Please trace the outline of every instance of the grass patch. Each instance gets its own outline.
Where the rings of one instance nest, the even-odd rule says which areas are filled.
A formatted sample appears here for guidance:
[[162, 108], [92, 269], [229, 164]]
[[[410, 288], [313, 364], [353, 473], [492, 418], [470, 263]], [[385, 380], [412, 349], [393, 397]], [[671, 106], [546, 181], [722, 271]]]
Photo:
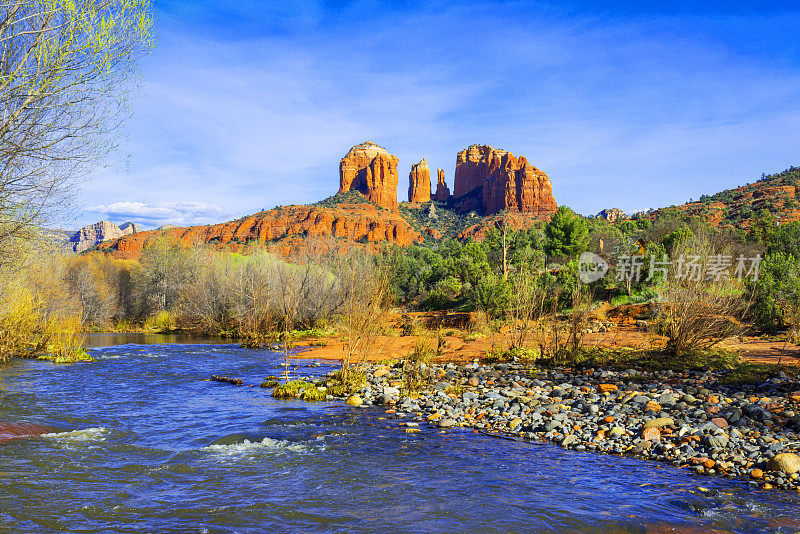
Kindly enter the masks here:
[[367, 379], [362, 369], [351, 368], [349, 372], [349, 379], [345, 382], [342, 381], [342, 375], [341, 371], [337, 371], [331, 374], [326, 382], [327, 392], [332, 395], [338, 397], [344, 397], [355, 393], [367, 384]]
[[[694, 370], [709, 368], [717, 370], [734, 370], [745, 364], [741, 362], [739, 353], [717, 349], [705, 351], [697, 351], [693, 353], [677, 356], [673, 352], [654, 350], [641, 350], [625, 348], [613, 350], [594, 347], [593, 348], [581, 347], [572, 357], [570, 363], [580, 367], [598, 367], [622, 370], [631, 368], [646, 371], [656, 371], [671, 370], [675, 371]], [[537, 364], [544, 367], [553, 366], [564, 362], [554, 362], [547, 359], [537, 360]]]
[[748, 362], [743, 362], [735, 368], [724, 378], [723, 383], [736, 386], [748, 384], [760, 384], [773, 377], [782, 371], [788, 376], [796, 378], [800, 373], [800, 369], [794, 366], [788, 367], [783, 365]]
[[83, 349], [79, 349], [51, 355], [44, 355], [36, 358], [40, 360], [45, 360], [60, 364], [65, 363], [90, 362], [96, 361], [96, 359], [91, 356]]
[[[325, 400], [327, 395], [326, 389], [321, 389], [312, 383], [300, 380], [296, 380], [275, 386], [272, 393], [272, 397], [283, 399], [287, 399], [300, 398], [307, 401], [316, 401]], [[263, 383], [261, 387], [265, 387]]]
[[464, 394], [464, 389], [462, 385], [458, 384], [446, 388], [445, 393], [448, 395], [455, 395], [456, 397], [460, 397]]

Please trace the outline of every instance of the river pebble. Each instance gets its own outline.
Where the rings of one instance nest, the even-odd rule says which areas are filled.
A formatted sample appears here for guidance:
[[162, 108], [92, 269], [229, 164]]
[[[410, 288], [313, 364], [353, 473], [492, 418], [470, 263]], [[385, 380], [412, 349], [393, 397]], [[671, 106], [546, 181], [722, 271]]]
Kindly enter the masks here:
[[491, 364], [476, 362], [467, 365], [431, 364], [423, 370], [431, 377], [427, 388], [411, 399], [401, 392], [402, 364], [374, 366], [367, 371], [369, 384], [347, 401], [352, 405], [394, 405], [409, 418], [439, 428], [463, 427], [530, 440], [547, 440], [569, 449], [630, 456], [669, 463], [701, 474], [744, 478], [761, 487], [800, 490], [800, 384], [781, 375], [762, 384], [734, 386], [723, 383], [728, 371], [694, 370], [685, 372], [594, 369], [529, 369], [514, 363]]

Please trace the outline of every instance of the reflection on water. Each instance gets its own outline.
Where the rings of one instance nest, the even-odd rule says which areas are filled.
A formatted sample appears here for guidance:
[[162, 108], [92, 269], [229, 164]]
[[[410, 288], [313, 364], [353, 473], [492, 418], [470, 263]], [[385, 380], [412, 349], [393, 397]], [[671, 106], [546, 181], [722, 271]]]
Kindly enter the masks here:
[[84, 343], [84, 348], [98, 348], [129, 344], [153, 345], [158, 344], [229, 344], [232, 340], [220, 338], [208, 338], [196, 336], [189, 334], [133, 333], [91, 333], [86, 335], [86, 339]]
[[[663, 464], [564, 450], [549, 444], [498, 440], [463, 429], [442, 430], [421, 425], [419, 433], [406, 433], [400, 419], [381, 408], [354, 408], [341, 404], [275, 400], [258, 385], [268, 376], [282, 374], [282, 358], [274, 352], [243, 349], [235, 344], [167, 344], [176, 337], [156, 336], [160, 344], [110, 346], [88, 349], [98, 361], [64, 366], [41, 361], [16, 361], [0, 368], [0, 421], [28, 421], [52, 429], [47, 435], [0, 443], [0, 532], [206, 532], [210, 533], [315, 532], [794, 532], [800, 530], [797, 494], [753, 490], [744, 482], [701, 476]], [[291, 369], [294, 377], [320, 376], [334, 367], [296, 359]], [[243, 379], [244, 387], [208, 380], [213, 373]], [[131, 342], [130, 335], [104, 337]]]

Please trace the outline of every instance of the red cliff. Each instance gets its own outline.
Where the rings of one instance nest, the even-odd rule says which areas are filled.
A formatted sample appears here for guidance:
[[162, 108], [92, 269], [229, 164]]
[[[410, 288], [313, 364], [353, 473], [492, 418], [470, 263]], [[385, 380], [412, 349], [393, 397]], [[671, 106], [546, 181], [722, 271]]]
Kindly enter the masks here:
[[503, 210], [534, 215], [538, 218], [547, 218], [555, 212], [557, 208], [552, 192], [552, 185], [546, 173], [529, 164], [525, 157], [516, 157], [508, 151], [496, 149], [487, 145], [472, 145], [458, 153], [456, 165], [454, 187], [455, 207], [458, 211], [465, 212], [473, 210], [489, 215]]
[[389, 209], [396, 210], [398, 205], [397, 200], [397, 187], [399, 182], [397, 169], [398, 161], [397, 157], [388, 153], [384, 148], [370, 141], [367, 141], [359, 145], [353, 146], [340, 162], [340, 185], [339, 192], [343, 193], [352, 190], [356, 190], [360, 192], [368, 199], [376, 204]]
[[383, 241], [405, 246], [422, 241], [422, 236], [398, 213], [377, 209], [374, 205], [366, 203], [351, 203], [328, 207], [320, 205], [302, 205], [279, 208], [249, 216], [238, 220], [220, 224], [141, 232], [102, 243], [97, 248], [123, 259], [137, 259], [145, 247], [160, 237], [166, 237], [190, 245], [204, 244], [220, 250], [224, 249], [236, 252], [246, 252], [249, 248], [268, 245], [275, 247], [282, 253], [288, 253], [299, 247], [304, 239], [310, 237], [340, 238], [352, 243], [364, 244], [369, 248], [376, 248]]
[[429, 202], [431, 199], [431, 189], [430, 170], [425, 157], [418, 163], [413, 165], [409, 174], [408, 202], [418, 203]]

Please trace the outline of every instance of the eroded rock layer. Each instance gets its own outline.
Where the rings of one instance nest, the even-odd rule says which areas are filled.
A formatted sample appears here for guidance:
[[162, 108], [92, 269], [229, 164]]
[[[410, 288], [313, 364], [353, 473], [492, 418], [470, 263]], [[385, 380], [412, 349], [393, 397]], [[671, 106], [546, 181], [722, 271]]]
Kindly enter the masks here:
[[340, 162], [340, 193], [356, 190], [360, 192], [368, 199], [378, 205], [393, 210], [397, 210], [397, 187], [399, 182], [397, 167], [399, 161], [397, 157], [388, 153], [384, 148], [370, 141], [367, 141], [351, 148]]
[[134, 234], [142, 230], [137, 224], [131, 222], [127, 222], [120, 226], [108, 221], [101, 221], [97, 223], [83, 227], [72, 235], [69, 239], [67, 245], [68, 249], [78, 253], [83, 252], [106, 240], [114, 239], [122, 236]]
[[431, 189], [430, 170], [425, 157], [418, 163], [413, 165], [409, 174], [408, 202], [418, 203], [429, 202], [431, 199]]
[[247, 251], [249, 247], [271, 245], [284, 254], [292, 253], [306, 237], [340, 238], [349, 242], [368, 246], [385, 241], [403, 246], [422, 241], [422, 236], [404, 219], [397, 213], [379, 209], [369, 203], [341, 204], [335, 207], [327, 207], [319, 205], [301, 205], [278, 208], [226, 223], [141, 232], [102, 243], [97, 247], [123, 259], [137, 259], [144, 247], [163, 236], [190, 245], [205, 244], [217, 249], [224, 249], [239, 252]]
[[547, 174], [533, 166], [523, 157], [517, 157], [508, 151], [497, 149], [487, 145], [472, 145], [458, 153], [457, 157], [453, 195], [455, 208], [461, 212], [476, 211], [489, 215], [505, 210], [515, 212], [532, 214], [540, 218], [547, 218], [558, 209], [552, 194], [552, 186]]

